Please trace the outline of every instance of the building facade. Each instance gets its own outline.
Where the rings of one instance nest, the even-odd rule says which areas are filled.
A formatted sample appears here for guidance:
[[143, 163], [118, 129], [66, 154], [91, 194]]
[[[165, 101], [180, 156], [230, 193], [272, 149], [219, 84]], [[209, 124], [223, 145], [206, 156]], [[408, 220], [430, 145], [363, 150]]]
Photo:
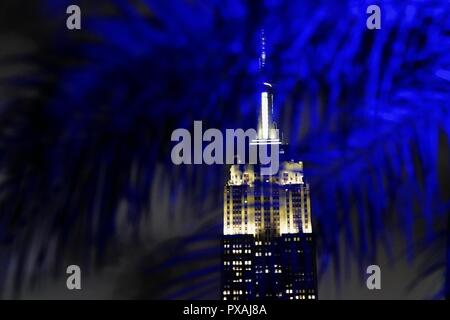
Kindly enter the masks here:
[[[263, 81], [261, 96], [261, 108], [259, 114], [257, 136], [250, 144], [263, 145], [280, 144], [280, 168], [276, 174], [262, 175], [259, 165], [239, 164], [231, 166], [229, 179], [224, 189], [224, 203], [222, 251], [223, 270], [222, 275], [222, 300], [286, 299], [305, 300], [317, 299], [317, 284], [314, 237], [312, 223], [309, 185], [304, 182], [302, 161], [286, 160], [283, 144], [279, 136], [273, 114], [273, 97], [272, 84]], [[265, 40], [263, 35], [263, 48], [260, 61], [261, 68], [265, 66]]]

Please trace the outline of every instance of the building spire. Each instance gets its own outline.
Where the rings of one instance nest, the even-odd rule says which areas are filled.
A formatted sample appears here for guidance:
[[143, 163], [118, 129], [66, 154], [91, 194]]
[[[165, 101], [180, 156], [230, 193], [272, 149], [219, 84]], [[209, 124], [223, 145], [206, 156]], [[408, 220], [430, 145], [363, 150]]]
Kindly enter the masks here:
[[267, 82], [266, 75], [267, 54], [266, 47], [267, 43], [264, 29], [261, 29], [260, 34], [260, 46], [259, 65], [260, 81], [262, 81], [262, 85], [259, 115], [258, 122], [258, 130], [257, 128], [258, 136], [256, 141], [252, 141], [256, 144], [281, 144], [274, 120], [273, 99], [273, 92], [271, 83]]
[[261, 50], [259, 62], [259, 68], [261, 72], [263, 71], [266, 63], [266, 41], [265, 36], [264, 29], [261, 29], [260, 40]]

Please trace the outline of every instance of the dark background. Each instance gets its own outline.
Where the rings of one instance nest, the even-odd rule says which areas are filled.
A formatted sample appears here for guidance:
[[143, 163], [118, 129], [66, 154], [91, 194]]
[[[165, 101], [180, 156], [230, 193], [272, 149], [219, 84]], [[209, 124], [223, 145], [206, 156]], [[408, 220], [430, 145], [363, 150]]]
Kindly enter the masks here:
[[[68, 298], [218, 299], [221, 264], [219, 240], [222, 232], [222, 193], [228, 170], [225, 166], [174, 166], [170, 160], [170, 135], [175, 128], [192, 129], [194, 120], [202, 120], [205, 128], [255, 128], [257, 115], [259, 32], [263, 26], [267, 35], [268, 75], [274, 85], [278, 124], [299, 159], [304, 162], [306, 180], [311, 184], [313, 226], [318, 239], [319, 299], [445, 299], [450, 289], [449, 185], [450, 89], [450, 6], [448, 1], [378, 1], [382, 15], [382, 30], [367, 30], [366, 25], [368, 2], [362, 1], [131, 1], [39, 1], [3, 0], [0, 5], [0, 298]], [[77, 263], [82, 269], [82, 290], [73, 292], [66, 290], [66, 266]], [[66, 6], [77, 3], [82, 9], [82, 30], [69, 32], [66, 27]], [[379, 264], [382, 271], [382, 291], [368, 291], [365, 285], [367, 265]]]

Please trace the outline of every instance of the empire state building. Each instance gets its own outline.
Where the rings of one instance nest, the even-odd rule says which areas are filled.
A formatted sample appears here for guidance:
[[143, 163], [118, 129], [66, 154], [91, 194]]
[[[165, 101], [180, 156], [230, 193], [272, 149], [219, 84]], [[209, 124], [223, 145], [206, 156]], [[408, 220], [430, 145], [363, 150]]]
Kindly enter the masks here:
[[[249, 144], [269, 146], [273, 144], [280, 144], [280, 168], [276, 174], [262, 174], [258, 164], [236, 164], [231, 166], [229, 179], [224, 188], [224, 205], [222, 251], [222, 274], [221, 295], [223, 300], [244, 300], [273, 299], [307, 300], [318, 299], [314, 236], [311, 215], [310, 190], [304, 179], [302, 162], [287, 157], [287, 145], [280, 139], [274, 118], [273, 105], [273, 90], [271, 82], [263, 81], [260, 97], [260, 107], [257, 132], [257, 137]], [[263, 75], [266, 62], [265, 37], [263, 31], [261, 38], [262, 48], [260, 59], [260, 70]]]

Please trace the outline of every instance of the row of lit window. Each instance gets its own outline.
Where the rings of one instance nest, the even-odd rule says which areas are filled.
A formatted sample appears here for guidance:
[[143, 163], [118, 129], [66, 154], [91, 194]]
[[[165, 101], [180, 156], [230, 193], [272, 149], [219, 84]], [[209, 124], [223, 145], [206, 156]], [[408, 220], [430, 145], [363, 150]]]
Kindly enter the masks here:
[[292, 238], [285, 238], [285, 241], [288, 242], [292, 241], [296, 242], [301, 240], [301, 238], [299, 237], [294, 237]]
[[244, 270], [247, 271], [251, 271], [251, 268], [250, 267], [246, 268], [236, 267], [232, 267], [232, 271], [240, 271]]
[[242, 265], [242, 261], [239, 261], [235, 260], [233, 261], [224, 261], [224, 265], [232, 265], [230, 264], [235, 265]]
[[245, 293], [245, 294], [249, 294], [252, 292], [240, 290], [234, 290], [233, 289], [232, 294], [230, 290], [224, 290], [223, 293], [223, 295], [231, 295], [229, 294], [237, 295], [241, 295]]
[[[287, 287], [291, 287], [291, 289], [286, 289], [286, 293], [306, 293], [307, 291], [307, 290], [303, 289], [299, 289], [293, 290], [292, 288], [292, 284], [288, 284], [290, 285], [287, 285]], [[312, 290], [310, 291], [312, 292], [314, 291]], [[308, 290], [309, 291], [311, 290]]]
[[275, 269], [275, 271], [273, 272], [278, 273], [282, 273], [282, 270], [280, 269]]
[[[273, 254], [270, 252], [265, 252], [264, 256], [270, 256]], [[261, 252], [257, 252], [256, 251], [255, 256], [262, 256], [262, 253]]]
[[255, 241], [255, 245], [268, 245], [277, 244], [277, 242], [273, 242], [269, 241], [263, 243], [262, 241]]
[[247, 248], [251, 247], [250, 244], [227, 244], [227, 242], [224, 246], [224, 247], [229, 248]]
[[[256, 274], [260, 274], [264, 272], [261, 270], [256, 270], [255, 272]], [[270, 272], [270, 270], [269, 269], [265, 269], [264, 273], [266, 273], [266, 274]]]
[[[298, 301], [298, 299], [302, 300], [307, 299], [315, 299], [315, 295], [311, 295], [305, 296], [306, 295], [301, 295], [299, 296], [295, 296], [295, 300], [296, 298]], [[290, 297], [291, 301], [292, 299], [293, 301], [294, 297]]]

